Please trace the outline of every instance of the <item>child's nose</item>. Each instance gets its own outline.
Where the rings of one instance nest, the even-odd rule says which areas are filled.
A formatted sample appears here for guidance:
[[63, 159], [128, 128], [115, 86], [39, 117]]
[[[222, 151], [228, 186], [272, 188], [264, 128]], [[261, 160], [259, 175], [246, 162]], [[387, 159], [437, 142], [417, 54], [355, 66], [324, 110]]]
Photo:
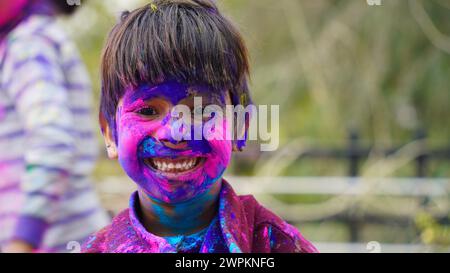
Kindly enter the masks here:
[[[172, 131], [175, 120], [171, 118], [170, 114], [168, 114], [168, 116], [163, 120], [161, 126], [156, 131], [154, 135], [155, 138], [159, 141], [165, 146], [169, 148], [176, 149], [187, 149], [188, 145], [187, 141], [183, 140], [182, 137], [181, 130], [178, 131], [181, 135], [174, 136], [175, 132], [173, 131]], [[189, 129], [189, 127], [183, 126], [184, 130]]]
[[170, 123], [166, 123], [165, 126], [160, 127], [156, 132], [155, 137], [161, 143], [165, 146], [172, 149], [186, 149], [188, 145], [187, 146], [187, 142], [183, 140], [179, 140], [175, 139], [172, 135], [171, 127]]

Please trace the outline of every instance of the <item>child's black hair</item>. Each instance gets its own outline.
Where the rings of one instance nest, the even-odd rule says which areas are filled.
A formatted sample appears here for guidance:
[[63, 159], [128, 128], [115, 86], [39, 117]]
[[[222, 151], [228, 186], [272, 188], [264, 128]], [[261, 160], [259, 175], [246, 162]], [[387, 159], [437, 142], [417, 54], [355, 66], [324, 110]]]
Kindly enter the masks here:
[[227, 90], [231, 93], [233, 104], [241, 104], [245, 107], [251, 102], [247, 84], [249, 76], [249, 69], [248, 52], [242, 37], [233, 24], [222, 15], [213, 1], [209, 0], [157, 0], [131, 12], [123, 13], [119, 22], [114, 26], [107, 39], [102, 56], [101, 69], [102, 88], [101, 93], [100, 112], [107, 120], [115, 138], [115, 115], [117, 106], [127, 87], [136, 87], [142, 84], [156, 84], [168, 79], [173, 79], [190, 84], [205, 84], [211, 87], [212, 92], [223, 92]]

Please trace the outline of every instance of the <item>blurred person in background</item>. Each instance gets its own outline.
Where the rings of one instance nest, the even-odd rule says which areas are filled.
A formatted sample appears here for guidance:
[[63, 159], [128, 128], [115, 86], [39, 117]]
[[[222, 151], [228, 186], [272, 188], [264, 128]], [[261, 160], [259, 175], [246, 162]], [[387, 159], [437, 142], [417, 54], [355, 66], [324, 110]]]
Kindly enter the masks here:
[[91, 86], [86, 69], [80, 58], [76, 47], [56, 21], [58, 15], [68, 15], [73, 13], [77, 6], [69, 6], [66, 1], [56, 0], [20, 0], [14, 1], [0, 0], [0, 246], [3, 252], [55, 252], [66, 251], [67, 245], [70, 241], [76, 241], [81, 244], [88, 235], [106, 225], [110, 219], [101, 207], [89, 177], [95, 163], [98, 151], [91, 115]]

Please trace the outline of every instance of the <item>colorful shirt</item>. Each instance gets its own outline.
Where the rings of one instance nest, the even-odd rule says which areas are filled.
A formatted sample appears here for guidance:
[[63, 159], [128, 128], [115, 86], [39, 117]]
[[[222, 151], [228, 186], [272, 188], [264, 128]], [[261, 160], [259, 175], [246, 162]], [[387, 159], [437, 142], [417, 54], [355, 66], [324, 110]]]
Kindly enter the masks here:
[[69, 240], [82, 242], [88, 235], [109, 223], [107, 215], [101, 208], [89, 177], [94, 165], [98, 152], [98, 144], [94, 132], [94, 125], [91, 113], [92, 97], [89, 79], [85, 68], [74, 45], [55, 21], [54, 16], [42, 14], [32, 14], [23, 20], [0, 41], [0, 245], [13, 238], [27, 241], [42, 251], [64, 251]]
[[[188, 235], [183, 235], [163, 237], [170, 245], [172, 245], [177, 253], [198, 253], [204, 241], [206, 232], [207, 232], [208, 228], [206, 228], [196, 233]], [[213, 220], [212, 224], [215, 224], [215, 220]]]
[[[301, 235], [296, 228], [290, 225], [258, 203], [252, 195], [237, 196], [227, 181], [223, 181], [219, 199], [219, 209], [216, 221], [212, 223], [205, 233], [198, 252], [203, 253], [270, 253], [279, 252], [283, 253], [302, 252], [317, 252], [316, 248]], [[113, 223], [88, 238], [82, 248], [82, 252], [93, 253], [172, 253], [177, 252], [175, 247], [163, 237], [156, 236], [145, 229], [137, 216], [138, 195], [136, 191], [130, 198], [130, 208], [123, 211], [113, 219]]]

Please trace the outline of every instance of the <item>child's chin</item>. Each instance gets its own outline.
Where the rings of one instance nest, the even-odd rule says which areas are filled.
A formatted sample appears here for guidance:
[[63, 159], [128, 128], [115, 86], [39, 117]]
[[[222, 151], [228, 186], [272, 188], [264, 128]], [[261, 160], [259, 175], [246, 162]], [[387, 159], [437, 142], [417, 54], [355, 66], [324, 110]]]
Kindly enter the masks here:
[[175, 204], [180, 203], [187, 202], [194, 199], [197, 195], [191, 194], [193, 195], [185, 195], [170, 197], [164, 196], [162, 200], [160, 200], [168, 204]]
[[172, 187], [167, 187], [168, 185], [166, 185], [153, 192], [149, 192], [144, 189], [148, 196], [165, 203], [170, 204], [174, 204], [186, 202], [193, 200], [197, 197], [204, 193], [207, 189], [197, 185], [191, 185], [193, 184], [187, 186], [185, 183], [178, 185], [170, 185]]

